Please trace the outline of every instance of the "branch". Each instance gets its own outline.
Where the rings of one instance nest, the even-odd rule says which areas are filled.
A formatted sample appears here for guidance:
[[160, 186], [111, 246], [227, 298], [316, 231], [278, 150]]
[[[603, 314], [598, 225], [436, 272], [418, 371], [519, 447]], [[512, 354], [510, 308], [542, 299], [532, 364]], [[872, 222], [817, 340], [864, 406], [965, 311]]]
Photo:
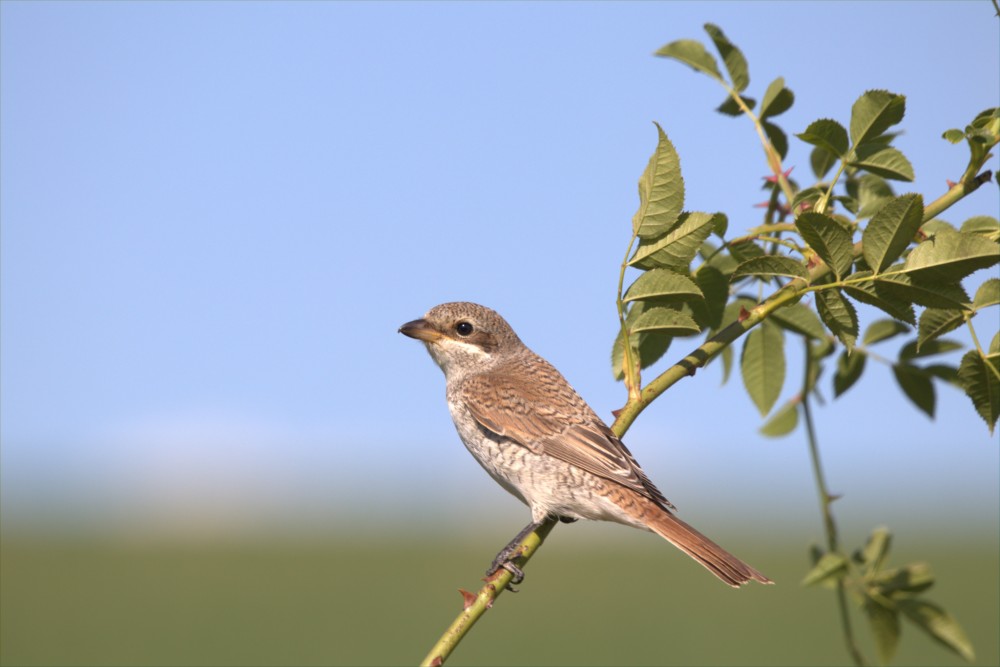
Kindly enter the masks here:
[[[811, 284], [832, 273], [828, 266], [820, 261], [809, 272], [808, 279], [796, 278], [669, 368], [639, 392], [638, 398], [631, 398], [619, 412], [610, 429], [619, 437], [623, 437], [640, 413], [660, 395], [683, 378], [692, 375], [726, 347], [737, 340], [779, 308], [796, 301], [809, 289]], [[489, 578], [470, 604], [466, 606], [434, 646], [421, 665], [441, 665], [473, 626], [511, 582], [513, 575], [506, 570], [502, 569]], [[985, 172], [966, 183], [958, 183], [924, 209], [924, 221], [930, 220], [989, 180], [991, 176], [990, 172]], [[520, 544], [521, 555], [515, 563], [522, 568], [542, 544], [557, 521], [553, 519], [546, 521], [539, 529], [525, 537]], [[861, 256], [861, 241], [853, 247], [855, 257]]]

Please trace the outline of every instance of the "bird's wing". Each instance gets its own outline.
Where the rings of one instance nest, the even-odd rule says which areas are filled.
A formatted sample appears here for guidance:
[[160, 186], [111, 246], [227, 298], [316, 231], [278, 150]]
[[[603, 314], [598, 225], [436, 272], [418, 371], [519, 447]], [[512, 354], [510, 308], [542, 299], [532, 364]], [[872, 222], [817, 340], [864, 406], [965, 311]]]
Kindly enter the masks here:
[[463, 404], [482, 427], [500, 436], [508, 438], [537, 454], [546, 454], [638, 492], [666, 508], [674, 507], [647, 477], [624, 444], [600, 419], [554, 368], [543, 362], [557, 377], [546, 377], [544, 381], [526, 381], [516, 375], [495, 374], [467, 380], [461, 394]]

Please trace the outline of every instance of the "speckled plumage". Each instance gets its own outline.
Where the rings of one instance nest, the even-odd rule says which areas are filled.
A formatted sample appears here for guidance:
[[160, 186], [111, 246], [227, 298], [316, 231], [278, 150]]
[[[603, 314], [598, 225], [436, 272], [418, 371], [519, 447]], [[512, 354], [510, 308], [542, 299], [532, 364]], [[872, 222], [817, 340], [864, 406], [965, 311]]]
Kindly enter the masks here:
[[498, 483], [529, 506], [533, 521], [539, 522], [547, 516], [612, 521], [656, 532], [690, 555], [724, 581], [734, 587], [753, 579], [767, 584], [771, 581], [675, 517], [670, 503], [643, 472], [630, 452], [554, 367], [525, 346], [504, 319], [494, 311], [477, 304], [458, 302], [435, 306], [421, 319], [405, 324], [399, 331], [422, 341], [445, 375], [447, 402], [460, 437], [473, 456]]

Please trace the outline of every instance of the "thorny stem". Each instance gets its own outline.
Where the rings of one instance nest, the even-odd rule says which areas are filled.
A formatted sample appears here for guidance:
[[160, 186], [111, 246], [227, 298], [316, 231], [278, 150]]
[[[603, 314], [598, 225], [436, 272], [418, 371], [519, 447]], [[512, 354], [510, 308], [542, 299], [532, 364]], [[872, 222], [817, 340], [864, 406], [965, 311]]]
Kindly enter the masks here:
[[[806, 351], [805, 376], [801, 397], [801, 402], [814, 478], [819, 496], [827, 542], [828, 552], [835, 553], [839, 551], [839, 537], [831, 506], [836, 497], [830, 494], [823, 471], [811, 409], [809, 396], [812, 388], [811, 374], [813, 365], [813, 351], [810, 341], [805, 339]], [[844, 580], [839, 577], [836, 590], [840, 617], [847, 649], [856, 665], [865, 665], [866, 661], [855, 640], [850, 619]]]

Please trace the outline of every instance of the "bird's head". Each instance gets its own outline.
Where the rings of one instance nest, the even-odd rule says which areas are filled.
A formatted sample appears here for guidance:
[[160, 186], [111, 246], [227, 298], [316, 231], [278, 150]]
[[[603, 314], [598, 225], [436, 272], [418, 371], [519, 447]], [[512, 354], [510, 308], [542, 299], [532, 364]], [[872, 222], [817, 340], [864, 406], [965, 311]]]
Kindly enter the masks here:
[[427, 312], [423, 318], [406, 323], [398, 331], [409, 337], [423, 341], [432, 357], [449, 378], [485, 371], [504, 358], [524, 348], [523, 344], [506, 321], [493, 310], [477, 304], [466, 302], [452, 302], [436, 306]]

